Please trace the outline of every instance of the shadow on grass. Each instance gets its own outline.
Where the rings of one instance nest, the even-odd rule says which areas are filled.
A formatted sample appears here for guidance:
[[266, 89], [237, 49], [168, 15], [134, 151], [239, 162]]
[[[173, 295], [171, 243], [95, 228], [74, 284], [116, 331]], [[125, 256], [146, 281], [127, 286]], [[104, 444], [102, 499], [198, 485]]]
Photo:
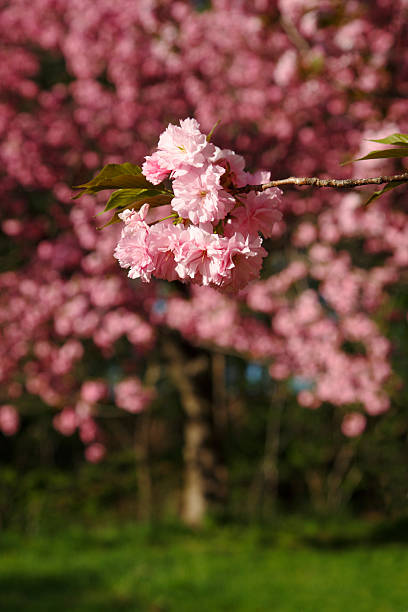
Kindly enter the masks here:
[[357, 547], [378, 547], [379, 545], [398, 544], [404, 544], [408, 543], [408, 517], [402, 517], [393, 521], [386, 521], [374, 526], [368, 530], [366, 529], [359, 533], [348, 533], [346, 528], [345, 533], [334, 532], [329, 529], [325, 529], [310, 535], [303, 535], [300, 539], [304, 544], [313, 548], [333, 550], [350, 549]]
[[142, 602], [106, 592], [106, 586], [97, 574], [88, 571], [79, 573], [69, 573], [63, 576], [43, 573], [39, 575], [31, 575], [19, 573], [4, 573], [0, 578], [0, 609], [5, 612], [112, 612], [112, 610], [123, 612], [134, 612], [147, 609]]
[[408, 517], [402, 517], [390, 523], [383, 523], [374, 530], [373, 531], [371, 539], [373, 543], [408, 543]]

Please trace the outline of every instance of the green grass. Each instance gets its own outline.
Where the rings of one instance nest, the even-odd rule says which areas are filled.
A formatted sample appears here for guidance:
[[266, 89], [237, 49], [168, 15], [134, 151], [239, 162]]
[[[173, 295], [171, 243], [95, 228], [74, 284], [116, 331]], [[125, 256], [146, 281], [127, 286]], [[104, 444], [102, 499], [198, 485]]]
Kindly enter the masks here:
[[284, 526], [279, 530], [238, 527], [209, 527], [198, 533], [176, 526], [120, 526], [96, 529], [70, 528], [55, 534], [29, 537], [8, 533], [2, 534], [0, 542], [0, 611], [5, 612], [185, 612], [267, 612], [271, 611], [316, 612], [406, 612], [408, 608], [408, 544], [384, 541], [381, 537], [373, 538], [360, 526], [348, 529], [347, 536], [322, 526], [305, 524], [300, 532]]

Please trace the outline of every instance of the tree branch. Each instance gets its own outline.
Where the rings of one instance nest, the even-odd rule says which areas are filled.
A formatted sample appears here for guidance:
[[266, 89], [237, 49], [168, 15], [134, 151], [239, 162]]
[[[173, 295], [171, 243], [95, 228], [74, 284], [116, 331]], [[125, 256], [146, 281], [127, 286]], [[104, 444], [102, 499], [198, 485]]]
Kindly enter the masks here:
[[321, 179], [314, 177], [292, 177], [271, 181], [267, 183], [259, 185], [248, 185], [236, 189], [235, 193], [248, 193], [251, 191], [262, 191], [274, 187], [279, 187], [289, 185], [302, 186], [306, 185], [318, 187], [347, 188], [353, 188], [365, 185], [379, 185], [389, 183], [401, 183], [408, 182], [408, 173], [397, 175], [355, 179]]
[[293, 22], [290, 18], [281, 16], [280, 23], [283, 29], [287, 35], [289, 39], [298, 50], [302, 53], [310, 50], [310, 46], [308, 42], [301, 35]]

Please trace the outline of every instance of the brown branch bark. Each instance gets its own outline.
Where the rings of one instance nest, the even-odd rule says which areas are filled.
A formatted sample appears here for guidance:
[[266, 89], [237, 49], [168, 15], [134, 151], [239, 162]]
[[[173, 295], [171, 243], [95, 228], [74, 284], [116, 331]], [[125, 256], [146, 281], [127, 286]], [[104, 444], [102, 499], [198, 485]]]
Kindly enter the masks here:
[[306, 52], [310, 50], [310, 46], [306, 39], [301, 35], [292, 20], [287, 16], [285, 17], [281, 16], [280, 23], [282, 27], [292, 44], [297, 48], [300, 53]]
[[270, 188], [290, 185], [301, 186], [329, 187], [334, 188], [347, 188], [351, 189], [357, 187], [367, 185], [379, 185], [400, 182], [408, 182], [408, 173], [396, 175], [364, 178], [354, 179], [322, 179], [315, 177], [290, 177], [283, 179], [274, 180], [264, 184], [256, 185], [247, 185], [235, 190], [236, 193], [248, 193], [251, 191], [263, 191]]

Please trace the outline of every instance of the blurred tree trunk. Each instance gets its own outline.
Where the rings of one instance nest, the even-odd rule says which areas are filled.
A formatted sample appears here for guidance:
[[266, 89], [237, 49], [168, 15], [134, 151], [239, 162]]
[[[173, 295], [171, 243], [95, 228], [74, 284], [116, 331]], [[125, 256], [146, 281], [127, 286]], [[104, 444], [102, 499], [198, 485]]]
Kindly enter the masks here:
[[224, 474], [216, 447], [213, 424], [211, 405], [211, 378], [209, 368], [210, 364], [207, 356], [201, 351], [196, 351], [195, 355], [190, 355], [191, 348], [184, 347], [173, 338], [167, 338], [164, 344], [164, 349], [169, 362], [169, 374], [180, 395], [184, 416], [184, 446], [183, 450], [184, 466], [184, 479], [182, 497], [181, 519], [187, 524], [193, 526], [201, 526], [208, 511], [210, 502], [221, 502], [225, 497]]
[[213, 401], [212, 402], [214, 424], [217, 435], [221, 437], [226, 436], [229, 419], [227, 397], [226, 380], [226, 360], [225, 355], [219, 352], [213, 352], [211, 356], [212, 378]]
[[333, 455], [332, 467], [329, 469], [327, 464], [321, 465], [319, 469], [311, 469], [306, 472], [306, 480], [309, 490], [311, 501], [313, 506], [316, 511], [325, 513], [338, 512], [350, 498], [355, 488], [361, 480], [361, 472], [357, 469], [353, 469], [353, 460], [355, 456], [355, 449], [348, 439], [336, 449]]
[[[332, 469], [329, 473], [327, 479], [327, 503], [329, 510], [337, 511], [347, 498], [348, 494], [351, 495], [353, 487], [351, 486], [353, 478], [346, 479], [350, 475], [354, 475], [351, 469], [352, 462], [355, 454], [354, 447], [347, 439], [341, 446], [335, 456]], [[345, 486], [347, 480], [349, 480], [348, 487]]]
[[[152, 520], [153, 510], [153, 487], [150, 460], [150, 446], [151, 442], [150, 438], [151, 420], [150, 410], [148, 409], [138, 416], [134, 436], [134, 448], [137, 470], [138, 494], [138, 508], [137, 512], [139, 520], [148, 521]], [[160, 363], [154, 358], [148, 363], [143, 381], [145, 386], [154, 390], [157, 382], [160, 376]]]
[[279, 454], [280, 444], [281, 422], [284, 405], [284, 397], [282, 392], [279, 391], [276, 393], [269, 392], [270, 401], [270, 405], [267, 418], [265, 435], [264, 452], [258, 469], [254, 477], [253, 482], [248, 495], [248, 511], [252, 519], [262, 519], [275, 513], [278, 499], [279, 471]]
[[149, 454], [149, 413], [139, 415], [135, 430], [134, 441], [134, 448], [136, 463], [138, 491], [138, 504], [137, 513], [139, 520], [148, 521], [152, 518], [152, 485], [150, 469]]

